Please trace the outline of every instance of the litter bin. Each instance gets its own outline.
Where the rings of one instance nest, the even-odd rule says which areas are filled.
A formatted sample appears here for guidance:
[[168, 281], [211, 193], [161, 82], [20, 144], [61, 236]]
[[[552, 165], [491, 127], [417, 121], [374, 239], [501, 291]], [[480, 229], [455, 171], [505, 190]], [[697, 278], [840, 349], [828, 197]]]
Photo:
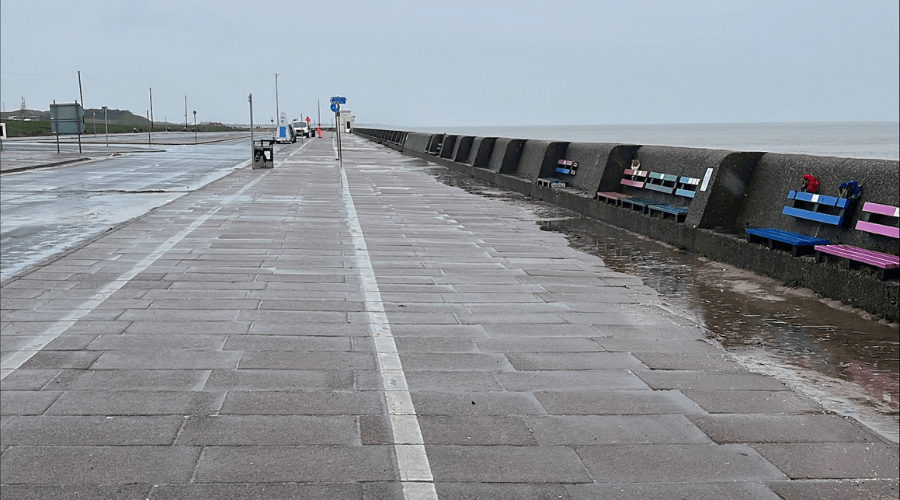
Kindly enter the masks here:
[[253, 143], [253, 157], [252, 168], [255, 169], [274, 168], [274, 140], [260, 140]]

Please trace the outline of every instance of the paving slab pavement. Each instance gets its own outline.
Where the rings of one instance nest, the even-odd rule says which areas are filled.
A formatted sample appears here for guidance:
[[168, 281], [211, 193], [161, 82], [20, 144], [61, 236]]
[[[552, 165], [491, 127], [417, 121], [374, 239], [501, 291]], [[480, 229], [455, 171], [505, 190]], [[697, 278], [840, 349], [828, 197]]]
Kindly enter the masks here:
[[240, 169], [3, 286], [0, 462], [3, 499], [11, 498], [716, 498], [897, 498], [898, 446], [858, 423], [830, 413], [771, 377], [750, 372], [703, 336], [702, 330], [658, 305], [657, 295], [636, 278], [611, 271], [601, 259], [570, 248], [563, 234], [541, 230], [528, 209], [473, 195], [435, 180], [427, 164], [352, 136], [344, 139], [343, 170], [328, 139], [317, 139], [283, 149], [273, 170]]
[[[149, 142], [146, 133], [135, 133], [113, 134], [107, 138], [104, 134], [86, 134], [82, 136], [79, 144], [77, 136], [60, 136], [58, 145], [54, 136], [19, 137], [3, 140], [0, 155], [0, 174], [7, 174], [34, 169], [58, 167], [132, 153], [158, 152], [173, 146], [200, 144], [246, 139], [250, 132], [207, 133], [199, 132], [197, 138], [190, 132], [154, 132]], [[59, 151], [53, 151], [54, 145]]]

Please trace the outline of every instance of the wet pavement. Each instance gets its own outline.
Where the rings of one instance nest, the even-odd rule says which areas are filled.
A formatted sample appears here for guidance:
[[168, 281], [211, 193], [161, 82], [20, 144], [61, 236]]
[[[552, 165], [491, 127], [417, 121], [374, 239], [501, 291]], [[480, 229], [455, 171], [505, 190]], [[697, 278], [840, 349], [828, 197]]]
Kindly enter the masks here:
[[100, 134], [90, 134], [82, 135], [79, 142], [78, 136], [60, 136], [59, 141], [54, 137], [19, 137], [3, 140], [0, 155], [0, 173], [8, 173], [39, 168], [52, 168], [92, 160], [111, 158], [132, 153], [164, 152], [168, 147], [195, 144], [211, 144], [244, 140], [250, 136], [249, 132], [208, 133], [200, 132], [196, 136], [191, 132], [165, 132], [114, 134], [107, 136], [101, 132]]
[[541, 230], [564, 233], [572, 247], [602, 258], [611, 269], [640, 277], [644, 283], [657, 291], [668, 306], [703, 326], [707, 336], [756, 370], [774, 375], [814, 398], [834, 412], [865, 420], [889, 433], [896, 434], [900, 402], [900, 340], [897, 324], [874, 320], [866, 312], [820, 296], [806, 289], [787, 286], [776, 280], [714, 261], [545, 203], [532, 201], [519, 193], [499, 188], [442, 167], [435, 167], [431, 173], [444, 183], [462, 188], [471, 193], [502, 200], [527, 208], [536, 214]]
[[677, 267], [669, 254], [638, 238], [625, 247], [621, 236], [586, 227], [566, 234], [549, 228], [572, 217], [486, 188], [478, 195], [435, 181], [435, 167], [354, 137], [346, 138], [341, 170], [329, 140], [317, 140], [284, 148], [273, 170], [238, 169], [1, 286], [2, 406], [0, 441], [3, 498], [424, 498], [621, 498], [660, 499], [897, 498], [899, 473], [896, 431], [828, 410], [794, 381], [755, 372], [709, 337], [709, 311], [728, 309], [723, 304], [699, 305], [653, 289], [657, 280], [692, 297], [699, 284], [664, 272], [621, 272], [612, 261], [575, 248], [578, 231], [593, 248], [608, 240], [620, 255], [658, 251], [654, 267]]
[[[4, 281], [51, 257], [114, 228], [155, 208], [170, 202], [248, 163], [246, 146], [235, 143], [222, 144], [170, 145], [164, 150], [129, 150], [120, 146], [117, 153], [106, 156], [95, 156], [95, 161], [78, 161], [51, 168], [36, 168], [42, 160], [56, 166], [58, 158], [54, 150], [26, 149], [26, 144], [20, 142], [5, 152], [2, 166], [30, 164], [23, 172], [5, 168], [0, 186], [0, 208], [3, 214], [0, 230], [0, 253], [3, 263], [0, 281]], [[92, 154], [98, 150], [108, 155], [103, 146], [94, 146]]]

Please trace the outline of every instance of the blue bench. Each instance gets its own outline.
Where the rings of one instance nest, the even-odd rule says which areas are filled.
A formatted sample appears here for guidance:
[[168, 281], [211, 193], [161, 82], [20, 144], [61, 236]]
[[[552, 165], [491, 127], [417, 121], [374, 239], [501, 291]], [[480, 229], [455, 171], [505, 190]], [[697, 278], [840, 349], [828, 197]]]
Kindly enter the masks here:
[[754, 242], [755, 240], [762, 239], [770, 249], [775, 247], [775, 243], [782, 243], [791, 246], [793, 256], [798, 256], [802, 251], [813, 249], [815, 245], [827, 245], [830, 240], [807, 236], [800, 234], [773, 228], [748, 228], [746, 231], [748, 242]]
[[[688, 207], [667, 204], [663, 202], [646, 198], [627, 195], [619, 192], [597, 192], [595, 198], [618, 206], [640, 211], [647, 216], [659, 212], [664, 219], [668, 214], [674, 216], [676, 222], [683, 222], [688, 212]], [[620, 184], [631, 187], [651, 190], [674, 195], [677, 188], [681, 187], [679, 176], [654, 172], [643, 171], [637, 169], [640, 165], [638, 160], [633, 160], [631, 169], [626, 169]], [[692, 199], [694, 195], [678, 194]], [[685, 180], [691, 179], [686, 177], [680, 177]], [[686, 193], [688, 189], [682, 189]], [[699, 184], [699, 179], [695, 184]]]
[[575, 175], [578, 163], [573, 161], [561, 159], [557, 161], [559, 166], [558, 166], [555, 172], [567, 175]]
[[[679, 186], [679, 176], [671, 174], [666, 174], [655, 172], [650, 172], [644, 188], [667, 194], [675, 194], [676, 190]], [[658, 212], [664, 218], [668, 215], [674, 216], [676, 222], [683, 222], [686, 217], [689, 209], [685, 206], [673, 205], [657, 201], [647, 206], [647, 213], [651, 215]]]
[[[788, 195], [789, 205], [783, 207], [782, 213], [796, 218], [838, 226], [842, 226], [844, 222], [844, 215], [850, 203], [850, 199], [834, 197], [803, 192], [789, 191]], [[761, 239], [771, 248], [776, 244], [784, 244], [791, 248], [792, 255], [797, 256], [804, 252], [813, 251], [816, 245], [828, 245], [829, 240], [807, 236], [799, 233], [795, 233], [774, 228], [747, 228], [746, 232], [748, 243]]]
[[662, 204], [656, 204], [648, 206], [649, 213], [659, 212], [664, 219], [668, 215], [674, 216], [676, 222], [683, 222], [687, 215], [689, 210], [687, 207], [674, 205]]
[[701, 181], [699, 178], [692, 178], [684, 176], [681, 176], [676, 186], [675, 195], [681, 196], [693, 199], [695, 197], [697, 189]]
[[649, 208], [650, 206], [659, 204], [660, 202], [644, 198], [636, 197], [624, 197], [619, 200], [620, 206], [640, 211], [645, 214], [649, 214]]
[[[573, 161], [561, 159], [558, 161], [558, 165], [555, 170], [559, 174], [569, 175], [574, 176], [578, 167], [578, 163]], [[535, 180], [539, 186], [559, 188], [566, 187], [567, 183], [563, 180], [556, 178], [539, 178]]]
[[846, 198], [840, 198], [804, 192], [789, 191], [788, 197], [792, 202], [790, 206], [784, 206], [782, 213], [788, 215], [817, 222], [840, 226], [844, 226], [844, 213], [849, 206], [850, 200]]

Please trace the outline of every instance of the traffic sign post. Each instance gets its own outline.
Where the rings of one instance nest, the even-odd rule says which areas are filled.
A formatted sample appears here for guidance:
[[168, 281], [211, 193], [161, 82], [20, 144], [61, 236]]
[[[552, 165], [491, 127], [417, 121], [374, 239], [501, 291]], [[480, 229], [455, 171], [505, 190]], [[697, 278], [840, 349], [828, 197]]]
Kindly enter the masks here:
[[331, 98], [331, 109], [335, 114], [335, 127], [337, 135], [337, 147], [339, 164], [342, 169], [342, 153], [340, 131], [341, 126], [340, 123], [340, 104], [346, 104], [346, 98], [344, 97], [335, 96]]
[[57, 151], [59, 154], [59, 135], [66, 134], [78, 135], [79, 153], [82, 154], [82, 149], [80, 135], [85, 132], [84, 115], [84, 110], [81, 105], [77, 102], [73, 104], [56, 104], [55, 99], [50, 108], [51, 132], [55, 134], [57, 139]]

